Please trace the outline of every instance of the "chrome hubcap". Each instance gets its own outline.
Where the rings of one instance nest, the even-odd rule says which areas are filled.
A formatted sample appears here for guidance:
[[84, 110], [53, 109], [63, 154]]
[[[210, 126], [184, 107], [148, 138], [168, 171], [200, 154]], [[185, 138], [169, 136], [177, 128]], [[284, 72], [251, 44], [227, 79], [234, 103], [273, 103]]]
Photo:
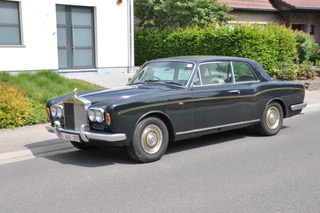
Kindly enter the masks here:
[[151, 124], [152, 125], [148, 125], [144, 130], [141, 137], [141, 143], [143, 150], [149, 154], [153, 154], [159, 151], [160, 148], [162, 144], [163, 138], [161, 130], [157, 125]]
[[279, 125], [280, 119], [280, 115], [279, 110], [275, 107], [270, 107], [267, 112], [267, 119], [266, 117], [268, 128], [271, 129], [276, 129]]

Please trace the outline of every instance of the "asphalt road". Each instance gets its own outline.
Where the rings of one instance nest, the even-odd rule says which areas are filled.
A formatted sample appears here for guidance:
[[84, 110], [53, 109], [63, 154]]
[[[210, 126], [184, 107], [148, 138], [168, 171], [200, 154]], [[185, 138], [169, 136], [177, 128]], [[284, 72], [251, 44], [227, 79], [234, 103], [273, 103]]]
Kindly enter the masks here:
[[241, 130], [222, 133], [191, 140], [177, 142], [170, 145], [166, 154], [160, 161], [147, 164], [137, 164], [128, 157], [125, 150], [118, 149], [79, 151], [73, 148], [67, 143], [62, 145], [63, 152], [40, 154], [33, 158], [0, 165], [0, 212], [229, 212], [282, 212], [302, 212], [315, 213], [320, 211], [320, 129], [319, 124], [320, 108], [308, 109], [304, 115], [293, 117], [285, 120], [284, 127], [276, 137], [260, 137], [254, 134], [249, 130]]

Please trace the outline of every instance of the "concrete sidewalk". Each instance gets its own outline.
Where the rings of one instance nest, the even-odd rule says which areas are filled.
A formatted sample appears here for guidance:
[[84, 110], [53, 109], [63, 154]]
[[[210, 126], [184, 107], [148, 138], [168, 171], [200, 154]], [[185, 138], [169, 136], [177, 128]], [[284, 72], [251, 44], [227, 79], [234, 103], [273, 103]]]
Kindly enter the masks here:
[[[55, 134], [50, 133], [46, 131], [45, 126], [49, 124], [41, 124], [37, 125], [22, 127], [14, 129], [0, 129], [0, 164], [12, 156], [20, 155], [24, 156], [38, 156], [46, 152], [52, 152], [58, 150], [65, 150], [73, 149], [72, 145], [68, 142], [60, 140]], [[62, 74], [68, 78], [75, 78], [85, 80], [89, 82], [97, 84], [108, 88], [112, 88], [120, 86], [125, 85], [128, 79], [128, 78], [132, 77], [133, 73], [109, 74], [94, 74]], [[303, 110], [305, 112], [316, 108], [320, 108], [320, 90], [308, 91], [307, 89], [305, 100], [308, 104], [307, 108]]]

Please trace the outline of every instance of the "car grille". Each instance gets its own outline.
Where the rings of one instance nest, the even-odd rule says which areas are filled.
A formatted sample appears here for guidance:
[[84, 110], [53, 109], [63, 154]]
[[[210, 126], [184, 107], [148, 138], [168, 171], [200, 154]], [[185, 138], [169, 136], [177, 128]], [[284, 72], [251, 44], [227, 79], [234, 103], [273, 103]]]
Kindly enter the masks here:
[[[76, 130], [80, 130], [80, 128], [82, 124], [86, 124], [86, 108], [84, 103], [79, 103], [79, 100], [77, 101], [78, 103], [70, 103], [67, 99], [64, 103], [64, 127], [65, 129]], [[73, 102], [75, 101], [70, 101]]]

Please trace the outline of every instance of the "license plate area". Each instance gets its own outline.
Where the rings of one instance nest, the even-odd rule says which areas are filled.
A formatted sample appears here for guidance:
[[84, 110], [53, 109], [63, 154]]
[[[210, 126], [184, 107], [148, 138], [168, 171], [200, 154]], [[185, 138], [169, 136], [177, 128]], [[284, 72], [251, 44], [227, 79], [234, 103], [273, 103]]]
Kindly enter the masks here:
[[64, 133], [60, 132], [59, 137], [60, 139], [69, 141], [78, 142], [80, 143], [80, 139], [79, 135], [67, 133]]

